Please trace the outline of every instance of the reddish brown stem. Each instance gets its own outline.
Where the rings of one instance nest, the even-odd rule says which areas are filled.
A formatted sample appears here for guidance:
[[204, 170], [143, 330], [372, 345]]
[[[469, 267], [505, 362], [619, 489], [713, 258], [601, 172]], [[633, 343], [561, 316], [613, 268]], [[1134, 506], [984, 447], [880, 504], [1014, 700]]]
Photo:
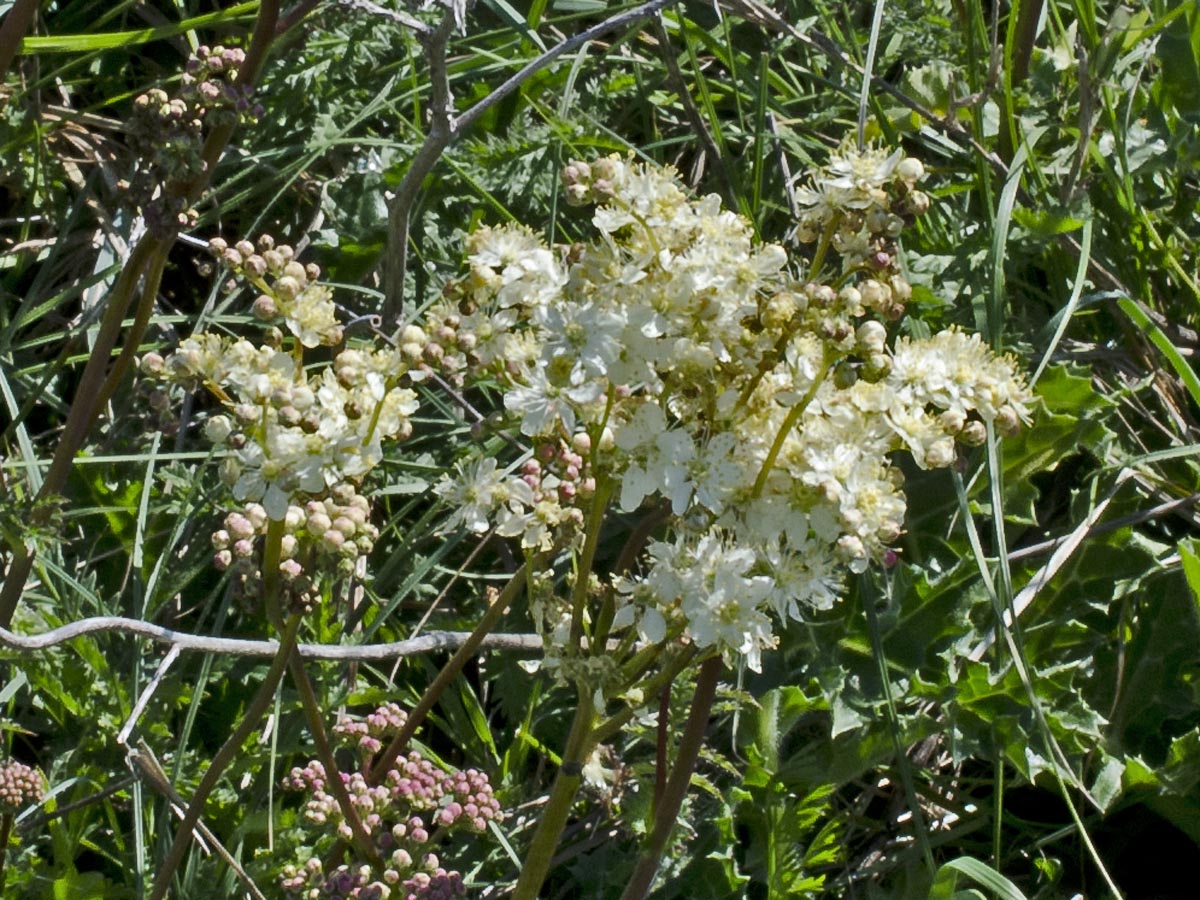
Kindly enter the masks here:
[[688, 789], [704, 738], [715, 697], [722, 664], [720, 656], [714, 656], [702, 663], [689, 716], [681, 741], [678, 754], [660, 804], [656, 805], [653, 830], [648, 843], [620, 900], [644, 900], [651, 888], [668, 841]]
[[405, 750], [413, 734], [439, 700], [442, 693], [455, 679], [469, 660], [478, 652], [484, 637], [496, 627], [508, 606], [524, 585], [530, 568], [527, 563], [516, 572], [467, 640], [446, 664], [407, 717], [404, 725], [378, 758], [372, 768], [370, 781], [376, 784], [380, 783], [401, 752]]
[[660, 696], [657, 730], [655, 786], [653, 798], [652, 811], [656, 811], [661, 803], [665, 791], [668, 769], [668, 749], [671, 691], [671, 683], [667, 683], [662, 689]]
[[16, 0], [0, 24], [0, 82], [4, 79], [19, 50], [25, 35], [29, 31], [41, 0]]

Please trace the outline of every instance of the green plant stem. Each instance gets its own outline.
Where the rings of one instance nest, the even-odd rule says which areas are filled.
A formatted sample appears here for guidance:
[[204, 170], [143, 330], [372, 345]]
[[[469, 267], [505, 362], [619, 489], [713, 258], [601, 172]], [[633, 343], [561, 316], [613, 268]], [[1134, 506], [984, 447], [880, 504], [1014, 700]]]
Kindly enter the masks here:
[[[675, 657], [659, 672], [645, 683], [642, 688], [644, 696], [654, 696], [666, 685], [671, 683], [683, 670], [695, 660], [698, 651], [693, 647], [689, 647]], [[624, 728], [633, 717], [640, 705], [633, 704], [628, 706], [597, 725], [594, 731], [594, 739], [597, 744], [603, 743], [612, 738]]]
[[579, 689], [579, 699], [559, 770], [525, 858], [520, 875], [512, 896], [513, 900], [535, 900], [548, 874], [563, 830], [570, 814], [582, 777], [582, 767], [596, 742], [592, 730], [596, 715], [592, 694], [587, 686], [581, 685]]
[[828, 350], [823, 360], [821, 370], [806, 393], [788, 413], [771, 447], [753, 486], [753, 497], [760, 497], [772, 470], [787, 437], [805, 411], [827, 376], [831, 368]]
[[374, 784], [380, 783], [400, 753], [404, 751], [416, 730], [439, 700], [441, 695], [459, 674], [468, 661], [476, 654], [483, 640], [498, 624], [509, 605], [524, 586], [529, 575], [533, 570], [532, 564], [527, 562], [515, 572], [504, 589], [482, 618], [467, 640], [450, 659], [424, 693], [413, 710], [408, 713], [404, 725], [378, 758], [370, 771], [369, 781]]
[[592, 498], [588, 519], [585, 525], [585, 541], [578, 559], [572, 602], [572, 617], [569, 642], [572, 651], [578, 650], [583, 633], [583, 620], [591, 574], [603, 520], [613, 488], [613, 479], [603, 476], [598, 483]]
[[701, 667], [687, 723], [681, 739], [678, 753], [660, 803], [656, 806], [653, 831], [620, 900], [643, 900], [649, 893], [690, 783], [707, 728], [723, 663], [718, 655], [706, 660]]
[[383, 861], [377, 848], [369, 836], [341, 778], [333, 750], [324, 727], [321, 709], [311, 682], [304, 667], [304, 661], [298, 652], [292, 651], [288, 667], [300, 695], [305, 716], [316, 747], [317, 755], [325, 771], [325, 782], [336, 801], [348, 826], [352, 832], [354, 844], [359, 853], [375, 867], [382, 869]]
[[166, 857], [158, 871], [148, 900], [163, 900], [192, 838], [192, 832], [202, 813], [206, 800], [229, 765], [242, 750], [243, 743], [260, 723], [270, 706], [296, 645], [302, 616], [295, 612], [289, 619], [281, 637], [279, 649], [258, 691], [247, 708], [239, 725], [216, 753], [194, 793]]
[[883, 646], [882, 634], [875, 607], [874, 593], [869, 589], [870, 583], [865, 575], [860, 580], [864, 611], [868, 624], [873, 654], [885, 700], [885, 707], [893, 748], [912, 819], [915, 838], [931, 878], [936, 872], [927, 827], [915, 786], [910, 759], [899, 732], [901, 727], [892, 690], [891, 679]]
[[810, 267], [808, 277], [812, 281], [816, 281], [830, 246], [840, 224], [841, 215], [837, 214], [827, 225], [821, 236]]

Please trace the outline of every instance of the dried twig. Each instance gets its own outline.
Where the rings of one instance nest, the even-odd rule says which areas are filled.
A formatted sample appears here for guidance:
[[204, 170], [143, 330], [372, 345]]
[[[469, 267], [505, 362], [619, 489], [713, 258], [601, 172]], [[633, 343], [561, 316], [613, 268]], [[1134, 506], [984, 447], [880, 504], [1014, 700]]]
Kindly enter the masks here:
[[[175, 631], [146, 621], [122, 617], [94, 617], [77, 621], [37, 635], [20, 635], [0, 627], [0, 647], [27, 653], [43, 650], [85, 635], [110, 632], [134, 634], [184, 650], [223, 655], [262, 658], [273, 658], [279, 649], [278, 641], [211, 637]], [[466, 643], [471, 633], [438, 631], [407, 640], [374, 645], [301, 644], [296, 648], [300, 656], [309, 659], [349, 661], [382, 661], [445, 650], [456, 650]], [[532, 652], [542, 649], [542, 638], [534, 634], [491, 634], [483, 638], [479, 648]]]
[[[137, 749], [129, 748], [127, 754], [130, 765], [141, 772], [143, 779], [168, 800], [179, 817], [183, 818], [187, 804], [171, 784], [154, 753], [143, 740], [139, 740]], [[248, 893], [255, 900], [266, 900], [265, 896], [242, 866], [203, 821], [196, 821], [195, 831], [233, 871]]]

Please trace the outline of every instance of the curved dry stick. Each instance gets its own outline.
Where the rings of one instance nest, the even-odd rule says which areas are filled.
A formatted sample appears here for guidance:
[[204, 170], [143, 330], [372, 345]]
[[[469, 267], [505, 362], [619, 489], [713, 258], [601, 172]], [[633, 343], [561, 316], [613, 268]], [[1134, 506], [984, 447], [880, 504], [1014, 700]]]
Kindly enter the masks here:
[[[279, 651], [279, 641], [211, 637], [176, 631], [141, 620], [122, 617], [92, 617], [34, 635], [19, 635], [0, 626], [0, 647], [26, 653], [41, 651], [85, 635], [112, 632], [137, 635], [189, 651], [254, 658], [273, 658]], [[297, 646], [297, 654], [305, 659], [347, 661], [386, 661], [411, 656], [460, 648], [472, 638], [472, 632], [435, 631], [407, 640], [375, 645], [302, 644]], [[477, 648], [531, 652], [540, 651], [543, 646], [542, 638], [535, 634], [488, 634], [477, 641]]]

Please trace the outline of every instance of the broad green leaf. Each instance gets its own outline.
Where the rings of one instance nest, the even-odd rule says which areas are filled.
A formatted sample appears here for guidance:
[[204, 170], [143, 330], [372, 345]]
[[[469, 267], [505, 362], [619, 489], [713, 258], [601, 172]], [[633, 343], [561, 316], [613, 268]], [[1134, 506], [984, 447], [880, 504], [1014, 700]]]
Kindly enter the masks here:
[[946, 900], [962, 895], [955, 889], [959, 874], [967, 877], [985, 888], [1001, 900], [1026, 900], [1025, 895], [1008, 879], [989, 866], [971, 857], [961, 857], [943, 864], [939, 869], [929, 894], [929, 900]]

